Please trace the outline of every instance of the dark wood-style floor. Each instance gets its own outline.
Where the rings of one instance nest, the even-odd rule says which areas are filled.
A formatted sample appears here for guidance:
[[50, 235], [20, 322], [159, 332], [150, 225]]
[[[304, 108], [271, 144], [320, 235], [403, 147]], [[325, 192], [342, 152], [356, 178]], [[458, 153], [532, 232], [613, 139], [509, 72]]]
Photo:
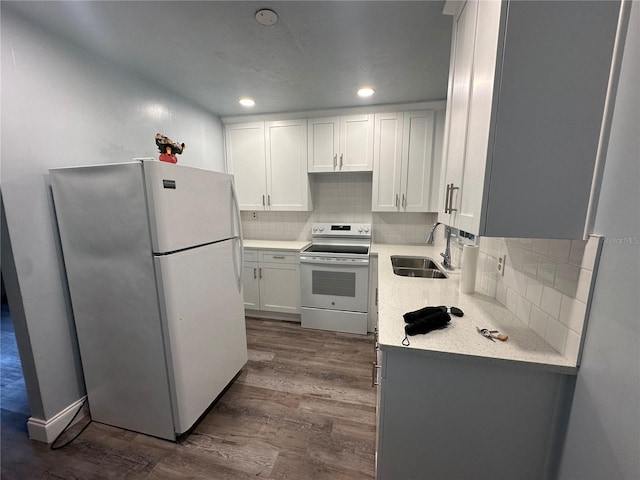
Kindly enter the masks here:
[[2, 409], [2, 480], [63, 479], [257, 479], [316, 479], [347, 480], [372, 479], [374, 475], [375, 429], [375, 391], [371, 386], [371, 363], [374, 359], [372, 337], [302, 329], [299, 324], [247, 318], [249, 361], [238, 378], [188, 437], [177, 444], [93, 422], [73, 443], [60, 450], [52, 451], [47, 445], [27, 439], [25, 414]]

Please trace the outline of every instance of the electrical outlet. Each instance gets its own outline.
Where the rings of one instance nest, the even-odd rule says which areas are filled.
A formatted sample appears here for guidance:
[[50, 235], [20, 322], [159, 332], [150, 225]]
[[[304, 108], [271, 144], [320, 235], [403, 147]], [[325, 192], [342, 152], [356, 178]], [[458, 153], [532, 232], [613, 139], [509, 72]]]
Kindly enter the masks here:
[[498, 258], [496, 266], [498, 274], [502, 276], [504, 276], [504, 272], [506, 264], [506, 253]]
[[257, 214], [256, 212], [252, 212], [252, 218], [255, 219], [257, 218]]

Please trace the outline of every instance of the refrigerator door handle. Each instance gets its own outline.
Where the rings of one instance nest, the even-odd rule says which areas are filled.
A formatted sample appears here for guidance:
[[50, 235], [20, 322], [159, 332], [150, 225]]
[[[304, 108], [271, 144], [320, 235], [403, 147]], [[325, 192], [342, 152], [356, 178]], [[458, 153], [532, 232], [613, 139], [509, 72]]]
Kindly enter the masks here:
[[241, 217], [240, 212], [239, 203], [237, 197], [233, 180], [232, 179], [231, 186], [231, 192], [236, 220], [237, 222], [237, 235], [235, 239], [238, 246], [239, 250], [237, 258], [239, 258], [239, 263], [237, 271], [237, 281], [238, 291], [241, 291], [242, 285], [242, 277], [244, 262], [244, 247], [242, 233]]

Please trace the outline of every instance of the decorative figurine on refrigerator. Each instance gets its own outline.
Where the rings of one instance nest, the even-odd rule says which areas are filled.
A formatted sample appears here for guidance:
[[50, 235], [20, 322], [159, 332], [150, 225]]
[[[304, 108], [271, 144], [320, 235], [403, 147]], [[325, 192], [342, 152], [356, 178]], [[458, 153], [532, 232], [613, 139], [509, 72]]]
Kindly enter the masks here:
[[162, 161], [175, 164], [177, 163], [177, 159], [176, 154], [181, 154], [186, 147], [184, 143], [179, 144], [179, 143], [174, 142], [170, 139], [162, 134], [158, 133], [155, 138], [156, 145], [158, 146], [160, 153], [159, 160]]

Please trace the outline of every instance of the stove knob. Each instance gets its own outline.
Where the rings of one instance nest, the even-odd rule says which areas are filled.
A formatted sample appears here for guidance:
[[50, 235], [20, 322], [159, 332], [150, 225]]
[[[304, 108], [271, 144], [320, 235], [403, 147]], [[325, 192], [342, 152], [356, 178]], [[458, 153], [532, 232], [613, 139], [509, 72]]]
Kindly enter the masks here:
[[363, 232], [363, 228], [361, 226], [358, 230], [359, 233], [362, 233]]
[[318, 228], [317, 227], [313, 227], [313, 231], [314, 233], [318, 231]]
[[366, 226], [364, 230], [366, 234], [367, 233], [369, 232], [369, 228], [367, 227]]
[[324, 227], [319, 227], [319, 231], [322, 232], [324, 231]]

